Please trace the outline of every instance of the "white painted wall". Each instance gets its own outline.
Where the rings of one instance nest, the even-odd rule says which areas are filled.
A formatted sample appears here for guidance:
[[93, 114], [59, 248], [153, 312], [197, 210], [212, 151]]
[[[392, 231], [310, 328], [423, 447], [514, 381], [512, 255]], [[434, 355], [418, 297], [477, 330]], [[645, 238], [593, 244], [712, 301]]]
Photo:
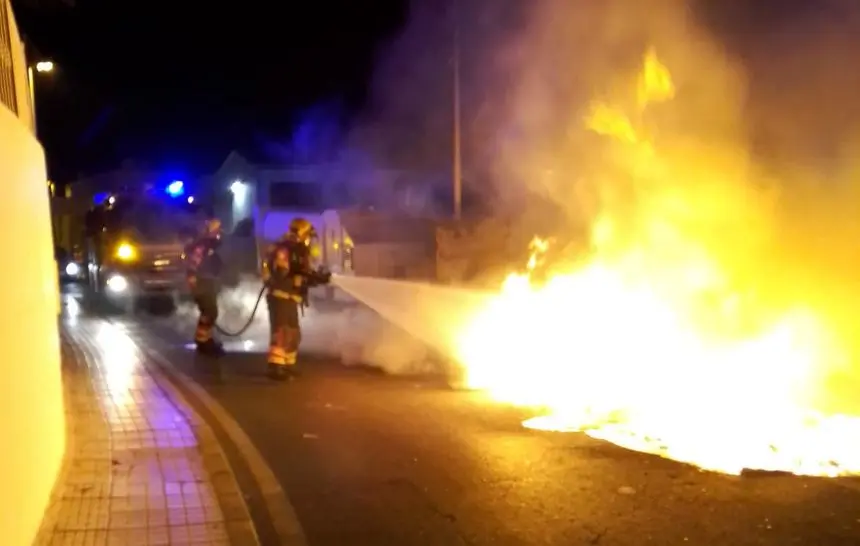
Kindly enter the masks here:
[[[0, 394], [0, 520], [4, 545], [23, 546], [31, 544], [38, 530], [60, 467], [65, 447], [65, 428], [57, 315], [59, 301], [56, 266], [54, 260], [44, 152], [30, 129], [30, 110], [20, 111], [21, 120], [5, 108], [0, 107], [0, 167], [3, 197], [0, 201], [0, 213], [9, 229], [0, 230], [0, 241], [6, 265], [0, 278], [0, 364], [2, 371]], [[13, 48], [15, 67], [27, 67], [20, 48]], [[17, 35], [13, 35], [13, 43], [19, 43]], [[22, 70], [16, 70], [19, 79]]]
[[461, 285], [466, 284], [498, 286], [513, 267], [511, 258], [524, 255], [522, 249], [527, 248], [530, 234], [514, 231], [512, 223], [502, 218], [485, 220], [478, 223], [466, 223], [437, 228], [436, 237], [436, 280], [444, 284]]

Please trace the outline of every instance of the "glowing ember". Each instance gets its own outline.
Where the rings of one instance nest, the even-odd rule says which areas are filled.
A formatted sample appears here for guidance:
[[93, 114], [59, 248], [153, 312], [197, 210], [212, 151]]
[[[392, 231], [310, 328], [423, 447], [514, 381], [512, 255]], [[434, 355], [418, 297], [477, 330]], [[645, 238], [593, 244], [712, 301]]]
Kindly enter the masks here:
[[[547, 409], [547, 415], [523, 423], [532, 429], [581, 432], [631, 449], [657, 454], [711, 470], [735, 474], [746, 468], [828, 476], [860, 473], [859, 418], [823, 415], [813, 410], [812, 396], [822, 368], [845, 359], [818, 315], [804, 306], [775, 309], [749, 293], [733, 288], [726, 257], [704, 233], [745, 226], [752, 232], [761, 216], [744, 209], [741, 189], [717, 178], [724, 173], [678, 168], [622, 109], [599, 103], [590, 110], [587, 128], [609, 139], [623, 166], [625, 179], [648, 185], [647, 192], [637, 193], [634, 210], [607, 206], [592, 227], [593, 257], [586, 266], [557, 270], [539, 287], [526, 275], [510, 275], [499, 297], [474, 318], [459, 340], [458, 349], [470, 387], [483, 389], [501, 401]], [[648, 105], [673, 99], [675, 91], [668, 71], [652, 50], [646, 57], [638, 83], [635, 118], [640, 121]], [[528, 270], [541, 267], [546, 241], [534, 241]], [[680, 185], [676, 180], [693, 177], [696, 183]]]

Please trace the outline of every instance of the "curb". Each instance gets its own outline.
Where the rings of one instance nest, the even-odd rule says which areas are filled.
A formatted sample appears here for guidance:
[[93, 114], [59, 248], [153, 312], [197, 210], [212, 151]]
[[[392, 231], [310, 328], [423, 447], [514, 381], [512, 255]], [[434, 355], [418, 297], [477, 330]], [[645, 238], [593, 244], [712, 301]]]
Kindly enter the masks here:
[[260, 546], [260, 541], [252, 521], [248, 507], [238, 485], [238, 481], [213, 431], [203, 418], [195, 412], [185, 395], [174, 385], [169, 373], [165, 373], [164, 366], [158, 362], [153, 362], [154, 358], [150, 349], [142, 346], [132, 339], [145, 357], [145, 366], [156, 384], [176, 405], [178, 410], [187, 418], [198, 441], [204, 468], [208, 475], [223, 515], [230, 543], [239, 546]]
[[[148, 361], [159, 367], [161, 373], [190, 392], [197, 401], [217, 420], [229, 439], [236, 447], [247, 464], [251, 474], [261, 493], [272, 524], [279, 539], [279, 544], [286, 546], [307, 546], [307, 540], [298, 518], [279, 481], [259, 451], [238, 423], [199, 383], [175, 366], [164, 356], [153, 347], [137, 345], [147, 355]], [[207, 427], [209, 433], [215, 439], [211, 429]], [[171, 384], [172, 390], [177, 389]]]

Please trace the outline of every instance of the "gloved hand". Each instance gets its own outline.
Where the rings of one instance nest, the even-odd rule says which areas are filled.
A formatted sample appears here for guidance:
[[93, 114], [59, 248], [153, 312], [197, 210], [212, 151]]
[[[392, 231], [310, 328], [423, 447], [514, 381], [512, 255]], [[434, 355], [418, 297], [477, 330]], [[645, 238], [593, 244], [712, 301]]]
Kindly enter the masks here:
[[328, 269], [323, 266], [319, 266], [312, 274], [309, 279], [311, 285], [316, 286], [324, 285], [329, 284], [331, 279], [332, 273]]

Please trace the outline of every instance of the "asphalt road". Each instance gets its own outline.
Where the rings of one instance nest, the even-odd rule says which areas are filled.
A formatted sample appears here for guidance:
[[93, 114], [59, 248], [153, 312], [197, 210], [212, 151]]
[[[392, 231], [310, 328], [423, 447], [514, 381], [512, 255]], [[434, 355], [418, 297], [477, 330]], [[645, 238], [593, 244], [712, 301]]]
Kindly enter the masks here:
[[197, 379], [250, 436], [285, 489], [312, 546], [383, 545], [425, 546], [484, 545], [591, 545], [614, 546], [670, 545], [733, 546], [760, 545], [857, 546], [860, 542], [860, 490], [852, 482], [784, 476], [725, 477], [654, 457], [635, 453], [576, 434], [543, 433], [522, 429], [519, 422], [529, 414], [490, 403], [475, 393], [453, 391], [431, 378], [393, 378], [319, 359], [306, 358], [301, 379], [286, 385], [265, 380], [263, 355], [234, 352], [219, 361], [220, 375], [213, 373], [213, 362], [197, 357], [183, 347], [184, 337], [147, 319], [122, 319], [141, 341], [158, 347], [172, 362]]

